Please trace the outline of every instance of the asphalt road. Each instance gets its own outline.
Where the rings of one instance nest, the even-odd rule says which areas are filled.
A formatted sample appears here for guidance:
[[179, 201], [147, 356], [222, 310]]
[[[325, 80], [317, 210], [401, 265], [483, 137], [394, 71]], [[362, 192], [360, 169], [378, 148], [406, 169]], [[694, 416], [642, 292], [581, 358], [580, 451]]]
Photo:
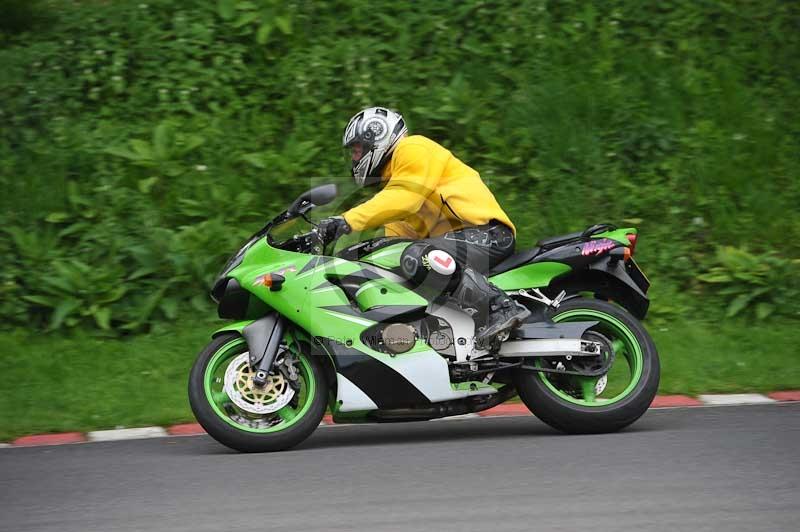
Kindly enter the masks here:
[[533, 418], [484, 418], [392, 425], [322, 427], [297, 450], [275, 454], [249, 455], [231, 453], [206, 436], [0, 450], [0, 530], [7, 531], [303, 531], [517, 531], [522, 530], [795, 531], [800, 529], [800, 404], [653, 410], [631, 428], [618, 434], [590, 436], [561, 436]]

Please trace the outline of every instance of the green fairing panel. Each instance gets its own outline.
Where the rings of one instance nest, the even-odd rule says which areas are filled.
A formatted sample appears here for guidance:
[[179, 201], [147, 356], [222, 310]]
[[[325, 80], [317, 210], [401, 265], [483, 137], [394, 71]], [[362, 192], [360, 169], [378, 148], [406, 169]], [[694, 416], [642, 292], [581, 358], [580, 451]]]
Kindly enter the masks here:
[[629, 234], [637, 234], [638, 230], [635, 228], [621, 228], [616, 230], [595, 234], [590, 238], [596, 239], [601, 238], [605, 238], [617, 241], [625, 245], [629, 245], [629, 241], [626, 235]]
[[552, 280], [557, 277], [571, 271], [570, 267], [564, 264], [555, 262], [538, 262], [524, 265], [518, 268], [494, 276], [489, 279], [495, 285], [504, 290], [514, 290], [518, 289], [542, 287], [549, 285]]
[[400, 265], [400, 259], [403, 252], [410, 243], [411, 242], [403, 242], [385, 247], [363, 257], [361, 261], [370, 263], [380, 267], [389, 269], [399, 267]]
[[[358, 272], [363, 268], [362, 264], [332, 257], [303, 254], [273, 248], [262, 239], [248, 250], [241, 265], [231, 271], [229, 275], [237, 280], [239, 284], [312, 336], [333, 336], [343, 341], [357, 341], [362, 330], [376, 322], [344, 311], [351, 304], [341, 289], [328, 281], [328, 277], [340, 277]], [[285, 279], [280, 290], [272, 291], [258, 280], [267, 273], [280, 273]]]
[[398, 283], [385, 279], [377, 279], [365, 282], [357, 292], [355, 298], [361, 310], [364, 311], [380, 306], [391, 306], [395, 305], [406, 306], [417, 306], [424, 307], [428, 305], [428, 301], [414, 292], [409, 290]]

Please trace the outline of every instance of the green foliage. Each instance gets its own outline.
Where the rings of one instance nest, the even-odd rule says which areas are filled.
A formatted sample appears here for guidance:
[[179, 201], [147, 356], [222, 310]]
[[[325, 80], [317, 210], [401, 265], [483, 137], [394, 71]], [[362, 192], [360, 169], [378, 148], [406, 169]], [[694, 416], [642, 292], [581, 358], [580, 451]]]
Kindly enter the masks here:
[[[0, 315], [5, 325], [138, 330], [204, 306], [206, 285], [217, 268], [242, 238], [314, 181], [346, 181], [347, 166], [338, 146], [342, 126], [358, 107], [380, 103], [403, 110], [413, 130], [433, 137], [481, 172], [520, 229], [521, 245], [604, 220], [636, 226], [642, 231], [636, 256], [664, 295], [699, 290], [695, 297], [652, 304], [655, 315], [686, 313], [727, 286], [695, 279], [714, 264], [715, 245], [747, 246], [755, 254], [778, 248], [783, 258], [800, 256], [800, 218], [789, 215], [800, 201], [799, 33], [800, 5], [792, 2], [595, 1], [399, 2], [307, 2], [268, 0], [162, 0], [102, 2], [44, 0], [38, 3], [4, 2], [24, 15], [12, 31], [0, 27], [0, 219], [6, 238], [0, 239]], [[766, 291], [747, 306], [775, 302]]]
[[42, 0], [0, 0], [0, 13], [3, 15], [0, 18], [0, 45], [2, 43], [6, 34], [13, 34], [32, 29], [39, 22], [43, 21], [42, 6]]
[[723, 299], [726, 308], [725, 315], [731, 317], [741, 314], [748, 314], [759, 320], [763, 320], [774, 315], [781, 315], [789, 317], [800, 317], [800, 259], [783, 259], [773, 253], [757, 254], [750, 253], [746, 249], [729, 246], [722, 246], [717, 249], [714, 265], [705, 273], [699, 276], [700, 281], [715, 287], [714, 293]]

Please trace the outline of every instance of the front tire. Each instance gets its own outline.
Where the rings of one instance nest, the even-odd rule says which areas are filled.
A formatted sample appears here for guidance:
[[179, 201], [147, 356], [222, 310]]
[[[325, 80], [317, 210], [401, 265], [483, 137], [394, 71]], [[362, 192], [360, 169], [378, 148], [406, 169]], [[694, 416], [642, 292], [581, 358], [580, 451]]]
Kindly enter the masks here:
[[[273, 371], [275, 386], [271, 386], [269, 393], [261, 389], [248, 389], [248, 364], [242, 355], [248, 352], [246, 341], [237, 333], [219, 335], [200, 353], [190, 373], [188, 389], [190, 405], [198, 422], [214, 439], [231, 448], [243, 452], [261, 452], [285, 450], [302, 442], [317, 428], [325, 412], [328, 388], [321, 366], [316, 357], [300, 352], [296, 348], [292, 350], [299, 376], [298, 390], [292, 392], [291, 400], [274, 412], [257, 413], [257, 409], [270, 410], [270, 401], [284, 401], [288, 383], [278, 372]], [[272, 393], [275, 389], [282, 390], [282, 394]], [[237, 402], [230, 398], [237, 393]], [[237, 390], [236, 386], [247, 388]]]
[[[584, 338], [604, 342], [613, 352], [614, 360], [606, 375], [595, 378], [570, 376], [519, 369], [514, 375], [515, 385], [524, 404], [540, 419], [549, 425], [565, 433], [601, 433], [617, 431], [631, 424], [645, 413], [655, 396], [659, 385], [660, 367], [657, 350], [648, 333], [637, 319], [620, 307], [604, 301], [576, 298], [564, 302], [553, 316], [553, 321], [597, 321], [596, 325], [588, 330]], [[543, 367], [554, 367], [564, 363], [570, 370], [569, 363], [559, 356], [546, 359], [537, 359], [535, 363]]]

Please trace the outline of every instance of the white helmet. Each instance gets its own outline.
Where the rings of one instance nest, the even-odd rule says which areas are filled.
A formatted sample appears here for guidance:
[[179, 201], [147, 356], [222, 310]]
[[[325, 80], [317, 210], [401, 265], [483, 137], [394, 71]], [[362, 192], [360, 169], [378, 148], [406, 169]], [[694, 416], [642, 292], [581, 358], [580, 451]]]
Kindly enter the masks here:
[[351, 118], [345, 130], [342, 141], [344, 147], [349, 148], [358, 143], [362, 145], [361, 157], [357, 160], [352, 159], [352, 174], [357, 185], [364, 186], [380, 183], [382, 170], [400, 139], [407, 135], [408, 131], [403, 118], [399, 113], [383, 107], [371, 107], [361, 111]]

